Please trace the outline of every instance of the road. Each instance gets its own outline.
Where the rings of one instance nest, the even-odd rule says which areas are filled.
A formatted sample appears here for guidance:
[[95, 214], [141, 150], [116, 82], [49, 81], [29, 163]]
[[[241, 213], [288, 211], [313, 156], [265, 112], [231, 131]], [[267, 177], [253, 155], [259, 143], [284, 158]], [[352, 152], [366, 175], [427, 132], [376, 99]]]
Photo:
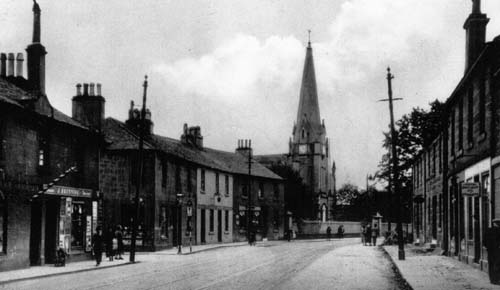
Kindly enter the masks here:
[[342, 239], [344, 240], [322, 241], [265, 242], [253, 247], [249, 246], [229, 247], [188, 255], [166, 255], [161, 252], [137, 256], [141, 262], [136, 264], [24, 281], [3, 285], [3, 289], [197, 289], [347, 289], [369, 289], [374, 290], [405, 289], [394, 270], [392, 264], [380, 248], [361, 246], [358, 239]]

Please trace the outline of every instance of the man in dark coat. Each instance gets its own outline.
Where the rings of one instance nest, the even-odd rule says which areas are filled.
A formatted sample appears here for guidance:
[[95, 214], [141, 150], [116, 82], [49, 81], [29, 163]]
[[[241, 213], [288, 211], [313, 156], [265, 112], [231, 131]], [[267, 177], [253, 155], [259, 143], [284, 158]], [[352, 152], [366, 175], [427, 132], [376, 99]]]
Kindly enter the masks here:
[[493, 228], [488, 228], [486, 234], [485, 245], [488, 251], [488, 267], [490, 282], [493, 284], [500, 284], [500, 219], [494, 219], [492, 222]]
[[328, 241], [332, 240], [331, 239], [331, 228], [329, 225], [326, 230], [327, 240]]
[[100, 226], [96, 227], [96, 232], [93, 236], [92, 241], [92, 247], [96, 261], [96, 267], [97, 265], [98, 267], [101, 262], [102, 258], [102, 253], [103, 239], [102, 230]]

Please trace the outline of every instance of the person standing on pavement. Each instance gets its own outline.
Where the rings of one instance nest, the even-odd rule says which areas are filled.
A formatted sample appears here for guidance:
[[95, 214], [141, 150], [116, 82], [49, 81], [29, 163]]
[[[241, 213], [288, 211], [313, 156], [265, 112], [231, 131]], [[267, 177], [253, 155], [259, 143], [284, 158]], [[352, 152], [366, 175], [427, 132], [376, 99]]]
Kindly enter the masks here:
[[364, 246], [366, 246], [366, 238], [365, 240], [366, 232], [366, 226], [362, 225], [361, 230], [361, 241]]
[[122, 256], [123, 252], [123, 234], [121, 225], [117, 225], [115, 233], [115, 237], [117, 241], [117, 249], [115, 253], [115, 259], [120, 260], [124, 259], [123, 258]]
[[326, 230], [327, 240], [328, 241], [332, 240], [331, 239], [331, 228], [329, 225]]
[[490, 281], [493, 284], [500, 284], [500, 219], [494, 219], [492, 222], [492, 227], [487, 229], [485, 243], [488, 253], [488, 269]]
[[96, 266], [99, 266], [101, 262], [102, 258], [102, 247], [103, 241], [102, 230], [100, 226], [96, 226], [96, 233], [93, 235], [92, 240], [92, 248], [96, 262]]

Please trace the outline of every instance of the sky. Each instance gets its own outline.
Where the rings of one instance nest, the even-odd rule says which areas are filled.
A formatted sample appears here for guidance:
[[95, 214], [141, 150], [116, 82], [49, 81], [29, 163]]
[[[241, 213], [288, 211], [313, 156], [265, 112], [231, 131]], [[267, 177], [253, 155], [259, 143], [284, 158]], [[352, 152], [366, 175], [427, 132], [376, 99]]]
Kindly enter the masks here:
[[[255, 154], [286, 153], [298, 107], [301, 75], [310, 28], [315, 65], [321, 116], [325, 121], [332, 156], [337, 168], [337, 187], [349, 182], [364, 188], [367, 174], [374, 174], [384, 151], [382, 147], [383, 133], [389, 124], [388, 104], [377, 100], [387, 98], [386, 68], [390, 66], [395, 78], [393, 82], [394, 97], [404, 98], [395, 104], [396, 119], [416, 106], [428, 109], [428, 103], [436, 99], [445, 101], [463, 75], [465, 48], [465, 32], [462, 27], [473, 5], [470, 0], [229, 0], [151, 0], [145, 1], [119, 0], [38, 0], [42, 13], [42, 43], [48, 51], [46, 58], [46, 92], [52, 105], [71, 116], [71, 99], [76, 93], [75, 84], [80, 83], [102, 83], [102, 93], [106, 100], [106, 116], [125, 121], [131, 100], [141, 103], [144, 75], [149, 75], [148, 105], [151, 109], [155, 134], [179, 138], [184, 124], [201, 126], [205, 146], [230, 151], [236, 148], [238, 139], [251, 139]], [[24, 52], [32, 37], [32, 0], [1, 0], [0, 5], [0, 52]], [[482, 9], [491, 19], [487, 29], [487, 42], [500, 34], [500, 0], [482, 0]]]

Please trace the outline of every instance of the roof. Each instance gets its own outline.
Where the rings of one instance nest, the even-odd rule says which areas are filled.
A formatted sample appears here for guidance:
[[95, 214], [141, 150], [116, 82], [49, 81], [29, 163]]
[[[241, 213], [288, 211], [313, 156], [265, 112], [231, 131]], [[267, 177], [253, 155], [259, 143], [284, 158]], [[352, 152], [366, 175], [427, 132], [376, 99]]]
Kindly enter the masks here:
[[288, 158], [287, 154], [270, 154], [266, 155], [255, 155], [254, 157], [258, 162], [266, 165], [283, 164], [287, 164], [288, 160]]
[[22, 101], [30, 101], [36, 100], [40, 104], [37, 106], [35, 106], [35, 113], [47, 117], [52, 117], [59, 122], [84, 129], [88, 129], [86, 127], [60, 111], [52, 107], [48, 101], [44, 96], [39, 98], [11, 83], [4, 78], [0, 77], [0, 102], [8, 103], [12, 105], [18, 106], [20, 108], [24, 108]]
[[[163, 136], [152, 134], [145, 142], [145, 149], [156, 150], [188, 161], [205, 167], [235, 174], [248, 174], [248, 166], [247, 159], [236, 153], [228, 152], [207, 148], [200, 149], [191, 145], [185, 144], [178, 140]], [[126, 125], [122, 122], [112, 118], [107, 118], [104, 123], [103, 130], [106, 140], [110, 143], [108, 150], [126, 150], [137, 149], [139, 136], [128, 129]], [[252, 176], [255, 176], [272, 179], [282, 179], [280, 177], [259, 163], [255, 162], [252, 165]]]

